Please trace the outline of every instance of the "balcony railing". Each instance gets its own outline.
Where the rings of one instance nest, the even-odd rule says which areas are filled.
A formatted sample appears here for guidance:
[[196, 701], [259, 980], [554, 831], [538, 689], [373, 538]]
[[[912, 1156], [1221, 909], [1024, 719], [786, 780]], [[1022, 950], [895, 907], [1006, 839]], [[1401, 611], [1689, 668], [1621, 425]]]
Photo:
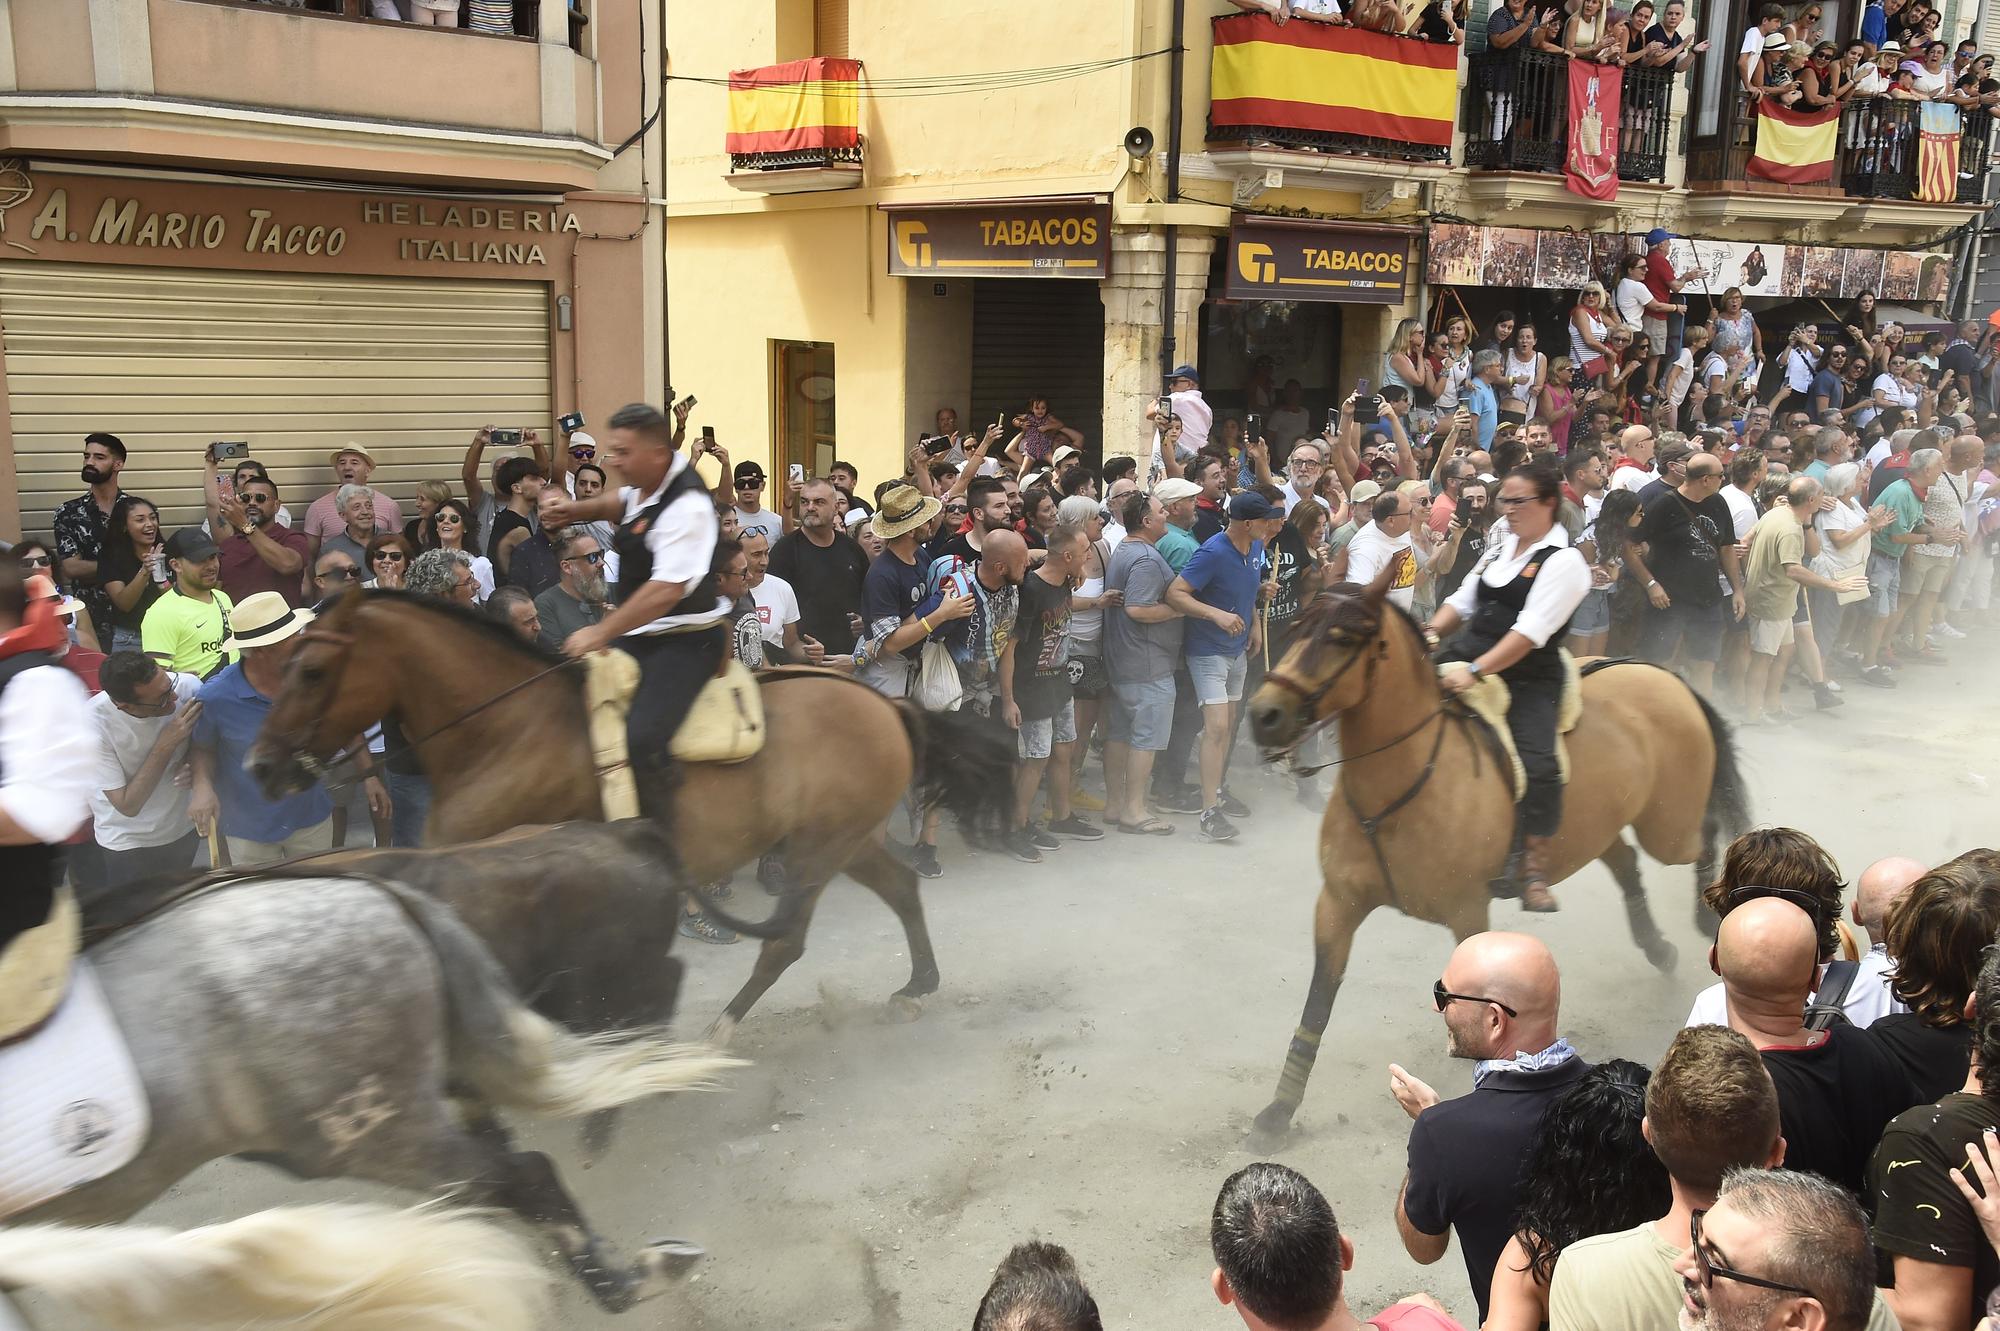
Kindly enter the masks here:
[[[1570, 57], [1543, 51], [1506, 52], [1490, 50], [1470, 55], [1462, 122], [1465, 133], [1465, 165], [1475, 169], [1560, 174], [1565, 168]], [[1665, 175], [1672, 82], [1670, 69], [1632, 66], [1625, 69], [1621, 96], [1618, 176], [1625, 181], [1662, 181]]]
[[[1843, 109], [1840, 130], [1839, 181], [1847, 195], [1873, 199], [1916, 200], [1926, 197], [1922, 173], [1926, 165], [1921, 148], [1922, 102], [1872, 97], [1848, 103]], [[1959, 155], [1955, 180], [1942, 181], [1945, 199], [1929, 198], [1933, 202], [1980, 203], [1990, 163], [1993, 120], [1990, 112], [1982, 109], [1960, 113]]]
[[850, 59], [815, 57], [771, 66], [733, 71], [730, 75], [727, 144], [732, 171], [772, 171], [859, 165], [863, 160], [863, 141], [859, 129], [860, 61]]
[[[472, 0], [459, 0], [455, 30], [484, 35], [538, 38], [541, 4], [564, 4], [566, 0], [500, 0], [496, 3], [481, 3], [476, 11]], [[376, 21], [407, 22], [412, 0], [353, 0], [205, 0], [209, 3], [222, 3], [285, 9], [307, 14]], [[582, 51], [582, 31], [589, 21], [580, 0], [576, 0], [567, 9], [569, 44], [572, 50]]]

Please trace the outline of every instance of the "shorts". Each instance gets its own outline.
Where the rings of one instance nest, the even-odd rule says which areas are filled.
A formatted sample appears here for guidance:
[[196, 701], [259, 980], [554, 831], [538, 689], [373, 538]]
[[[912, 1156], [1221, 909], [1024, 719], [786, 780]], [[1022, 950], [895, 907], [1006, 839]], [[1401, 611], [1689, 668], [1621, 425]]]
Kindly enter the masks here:
[[1646, 339], [1649, 351], [1653, 356], [1663, 356], [1667, 346], [1667, 324], [1665, 319], [1648, 316], [1642, 319], [1641, 332]]
[[1037, 760], [1050, 758], [1054, 744], [1072, 744], [1077, 737], [1073, 699], [1066, 701], [1060, 711], [1053, 717], [1034, 720], [1023, 720], [1018, 730], [1018, 755], [1023, 760]]
[[1750, 645], [1753, 653], [1775, 657], [1784, 647], [1794, 644], [1795, 639], [1795, 620], [1788, 618], [1781, 620], [1767, 620], [1759, 619], [1750, 621]]
[[1089, 701], [1101, 700], [1110, 689], [1109, 677], [1102, 655], [1085, 655], [1077, 653], [1072, 643], [1072, 654], [1068, 662], [1068, 673], [1073, 697]]
[[1890, 618], [1895, 612], [1901, 587], [1902, 558], [1870, 552], [1867, 568], [1871, 608], [1876, 618]]
[[1902, 591], [1905, 596], [1916, 597], [1926, 594], [1941, 595], [1948, 583], [1958, 555], [1936, 556], [1913, 550], [1906, 554], [1904, 562], [1905, 574]]
[[1610, 592], [1608, 588], [1593, 588], [1579, 605], [1570, 622], [1569, 633], [1578, 636], [1591, 636], [1608, 631], [1611, 623], [1611, 609]]
[[1686, 658], [1694, 662], [1713, 663], [1720, 658], [1725, 629], [1732, 620], [1722, 602], [1699, 606], [1686, 601], [1676, 601], [1664, 610], [1650, 607], [1640, 634], [1639, 653], [1643, 659], [1662, 665], [1672, 658], [1676, 646], [1683, 646]]
[[1154, 753], [1166, 748], [1171, 734], [1175, 699], [1174, 676], [1168, 675], [1156, 680], [1142, 681], [1113, 681], [1111, 687], [1112, 702], [1107, 715], [1107, 741]]
[[1206, 706], [1237, 702], [1241, 698], [1247, 671], [1247, 655], [1240, 654], [1232, 657], [1216, 655], [1190, 655], [1185, 659], [1199, 705]]

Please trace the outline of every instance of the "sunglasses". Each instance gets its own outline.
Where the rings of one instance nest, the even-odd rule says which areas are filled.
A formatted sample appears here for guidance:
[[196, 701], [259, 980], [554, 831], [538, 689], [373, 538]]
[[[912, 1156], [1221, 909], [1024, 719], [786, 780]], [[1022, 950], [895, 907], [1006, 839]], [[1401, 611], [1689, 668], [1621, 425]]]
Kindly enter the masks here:
[[316, 575], [319, 579], [328, 580], [352, 580], [360, 578], [360, 570], [349, 566], [339, 567]]
[[740, 490], [760, 490], [765, 487], [765, 482], [761, 480], [754, 481], [739, 481], [735, 483], [735, 489]]
[[964, 505], [947, 505], [943, 510], [948, 514], [962, 516], [966, 515], [969, 511], [968, 507]]
[[1702, 1219], [1708, 1208], [1692, 1210], [1690, 1221], [1691, 1246], [1695, 1255], [1698, 1275], [1704, 1288], [1711, 1288], [1715, 1279], [1720, 1278], [1759, 1288], [1816, 1298], [1812, 1291], [1793, 1285], [1743, 1273], [1717, 1263], [1709, 1257], [1702, 1240]]
[[439, 524], [462, 525], [463, 519], [455, 513], [447, 511], [441, 511], [435, 515], [434, 521]]
[[24, 567], [52, 567], [52, 557], [48, 555], [22, 556], [19, 562]]
[[[1519, 1013], [1507, 1005], [1491, 998], [1459, 994], [1447, 991], [1441, 978], [1434, 982], [1433, 991], [1434, 1008], [1437, 1012], [1443, 1013], [1452, 1001], [1468, 1001], [1481, 1004], [1490, 1004], [1499, 1008], [1511, 1018], [1518, 1018]], [[1502, 504], [1509, 502], [1503, 498]]]
[[571, 557], [563, 562], [574, 560], [581, 560], [594, 567], [602, 563], [604, 556], [602, 551], [596, 551]]
[[380, 563], [385, 562], [398, 563], [405, 562], [406, 556], [399, 551], [383, 551], [374, 556], [374, 562]]

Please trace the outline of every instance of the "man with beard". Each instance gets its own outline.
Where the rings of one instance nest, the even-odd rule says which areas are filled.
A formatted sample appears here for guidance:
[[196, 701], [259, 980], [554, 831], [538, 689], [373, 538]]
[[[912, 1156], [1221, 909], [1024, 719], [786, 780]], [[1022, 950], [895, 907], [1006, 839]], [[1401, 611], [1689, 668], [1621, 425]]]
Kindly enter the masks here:
[[545, 647], [556, 651], [571, 633], [599, 622], [603, 617], [608, 593], [602, 547], [595, 536], [580, 528], [567, 529], [556, 543], [555, 552], [561, 579], [536, 597], [534, 603], [541, 626], [540, 643]]
[[127, 448], [116, 435], [95, 431], [85, 437], [81, 478], [89, 487], [86, 493], [63, 503], [53, 515], [53, 530], [57, 548], [58, 573], [76, 592], [89, 611], [100, 642], [112, 643], [111, 601], [98, 579], [98, 561], [112, 508], [123, 493], [119, 478], [127, 459]]
[[1396, 1209], [1396, 1226], [1410, 1256], [1425, 1266], [1441, 1259], [1456, 1228], [1481, 1321], [1485, 1318], [1493, 1268], [1511, 1236], [1521, 1190], [1519, 1171], [1538, 1134], [1544, 1111], [1590, 1069], [1559, 1031], [1560, 978], [1552, 955], [1541, 941], [1519, 933], [1485, 932], [1460, 942], [1432, 990], [1434, 1006], [1444, 1019], [1450, 1056], [1475, 1061], [1471, 1093], [1443, 1102], [1435, 1090], [1391, 1063], [1391, 1091], [1414, 1123], [1408, 1146], [1408, 1168]]
[[797, 497], [797, 526], [771, 547], [769, 573], [784, 580], [799, 598], [801, 634], [819, 642], [831, 657], [852, 656], [855, 646], [869, 557], [856, 542], [837, 530], [835, 517], [838, 480], [808, 479]]
[[277, 592], [294, 606], [304, 603], [301, 574], [305, 567], [309, 542], [306, 535], [274, 522], [280, 505], [277, 487], [267, 476], [257, 475], [244, 479], [232, 494], [219, 494], [215, 513], [225, 534], [218, 544], [220, 556], [220, 584], [234, 602], [263, 591]]
[[1460, 487], [1457, 505], [1452, 511], [1448, 531], [1434, 559], [1434, 566], [1445, 571], [1439, 576], [1436, 594], [1440, 604], [1455, 592], [1478, 561], [1485, 548], [1491, 517], [1488, 488], [1484, 481], [1474, 478], [1464, 481]]
[[1784, 1170], [1736, 1170], [1725, 1178], [1714, 1208], [1694, 1214], [1690, 1246], [1674, 1264], [1684, 1289], [1678, 1324], [1686, 1331], [1753, 1331], [1774, 1327], [1819, 1327], [1829, 1331], [1857, 1331], [1877, 1325], [1873, 1317], [1872, 1260], [1866, 1218], [1851, 1194], [1815, 1175]]
[[174, 584], [148, 610], [142, 626], [142, 650], [168, 669], [206, 679], [227, 663], [237, 660], [237, 652], [225, 642], [230, 636], [233, 599], [219, 588], [219, 550], [205, 532], [193, 527], [179, 530], [165, 542], [164, 556]]

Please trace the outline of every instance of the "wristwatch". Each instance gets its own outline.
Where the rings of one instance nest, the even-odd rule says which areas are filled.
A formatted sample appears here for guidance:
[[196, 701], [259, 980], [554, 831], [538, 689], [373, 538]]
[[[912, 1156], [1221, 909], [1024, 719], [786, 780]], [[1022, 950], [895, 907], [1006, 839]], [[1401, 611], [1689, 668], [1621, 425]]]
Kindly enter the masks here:
[[1483, 672], [1475, 660], [1466, 664], [1465, 669], [1476, 679], [1483, 677]]

